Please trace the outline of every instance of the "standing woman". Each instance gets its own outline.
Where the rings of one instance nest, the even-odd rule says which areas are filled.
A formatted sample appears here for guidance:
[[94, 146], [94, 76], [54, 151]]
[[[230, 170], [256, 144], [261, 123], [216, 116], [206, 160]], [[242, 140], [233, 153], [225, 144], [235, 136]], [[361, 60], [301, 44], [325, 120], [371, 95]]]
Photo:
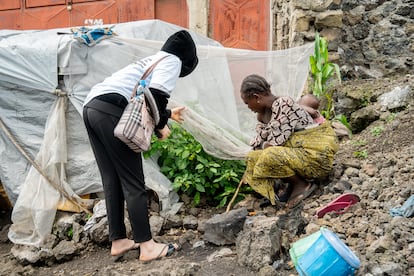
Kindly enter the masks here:
[[[155, 130], [160, 140], [169, 137], [170, 131], [166, 121], [170, 118], [178, 122], [182, 121], [181, 113], [185, 107], [178, 107], [171, 110], [167, 109], [168, 99], [176, 84], [178, 78], [187, 76], [195, 69], [198, 63], [195, 44], [190, 34], [186, 30], [181, 30], [170, 36], [164, 44], [159, 52], [129, 65], [115, 73], [93, 87], [84, 102], [83, 117], [90, 141], [101, 176], [104, 190], [109, 228], [109, 239], [111, 243], [111, 255], [118, 260], [123, 254], [132, 249], [140, 248], [140, 260], [148, 261], [171, 255], [174, 251], [179, 249], [178, 244], [162, 244], [154, 241], [151, 234], [147, 206], [147, 195], [145, 187], [141, 153], [136, 153], [120, 140], [114, 136], [114, 129], [118, 122], [122, 113], [130, 98], [135, 85], [150, 66], [158, 62], [147, 79], [148, 86], [156, 102], [160, 115], [160, 121]], [[132, 228], [133, 240], [127, 239], [124, 221], [124, 207], [125, 201]]]
[[[262, 77], [258, 75], [249, 75], [243, 81], [241, 87], [241, 98], [251, 111], [257, 113], [258, 122], [256, 128], [256, 135], [251, 142], [253, 149], [247, 156], [247, 167], [243, 178], [254, 190], [270, 200], [271, 204], [276, 205], [276, 200], [287, 201], [287, 208], [293, 208], [314, 191], [315, 187], [309, 180], [327, 176], [332, 169], [334, 156], [338, 149], [337, 138], [328, 121], [320, 125], [314, 123], [312, 117], [298, 104], [291, 97], [278, 97], [272, 94], [269, 83]], [[289, 185], [283, 194], [275, 194], [274, 185], [279, 178]]]

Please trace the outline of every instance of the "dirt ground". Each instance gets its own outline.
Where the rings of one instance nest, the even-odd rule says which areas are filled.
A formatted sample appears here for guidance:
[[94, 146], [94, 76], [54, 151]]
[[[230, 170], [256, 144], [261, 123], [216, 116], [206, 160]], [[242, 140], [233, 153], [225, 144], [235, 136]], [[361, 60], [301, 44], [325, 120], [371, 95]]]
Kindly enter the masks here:
[[[114, 263], [111, 259], [109, 253], [109, 247], [104, 247], [92, 244], [78, 256], [67, 262], [35, 266], [31, 265], [23, 266], [14, 261], [10, 252], [13, 244], [7, 241], [7, 224], [10, 224], [10, 212], [2, 211], [0, 215], [0, 259], [0, 267], [6, 265], [13, 268], [8, 270], [6, 274], [1, 274], [5, 269], [0, 269], [0, 275], [167, 275], [179, 264], [187, 269], [182, 275], [254, 275], [258, 274], [237, 265], [237, 256], [233, 253], [217, 258], [210, 262], [207, 259], [222, 248], [208, 244], [194, 249], [189, 243], [184, 243], [181, 251], [169, 258], [147, 264], [142, 264], [137, 260], [138, 251], [131, 251], [122, 262]], [[364, 143], [367, 154], [371, 155], [380, 151], [385, 159], [388, 153], [413, 144], [414, 125], [412, 122], [413, 116], [405, 116], [398, 128], [394, 128], [392, 124], [385, 124], [383, 120], [378, 120], [365, 130], [349, 139], [341, 140], [340, 149], [335, 162], [339, 163], [348, 162], [354, 158], [354, 153], [360, 149], [361, 143]], [[411, 85], [412, 90], [414, 86], [412, 78], [405, 76], [397, 78], [378, 80], [363, 80], [344, 82], [341, 89], [348, 90], [371, 89], [375, 91], [389, 92], [397, 85], [402, 86]], [[200, 234], [195, 231], [176, 230], [159, 237], [160, 241], [185, 241], [186, 237], [193, 240], [198, 238], [202, 240]], [[382, 126], [381, 140], [372, 135], [372, 129], [376, 126]], [[298, 275], [293, 267], [292, 271], [284, 271], [282, 275]], [[219, 213], [224, 211], [212, 208], [208, 213]], [[165, 267], [164, 273], [160, 274], [159, 267]], [[234, 247], [226, 246], [233, 252], [236, 252]]]
[[[379, 152], [386, 154], [413, 144], [414, 125], [412, 122], [412, 116], [403, 116], [399, 122], [401, 125], [397, 128], [391, 121], [393, 120], [392, 113], [390, 115], [374, 122], [367, 128], [360, 133], [356, 134], [350, 139], [342, 141], [340, 149], [336, 159], [339, 162], [346, 162], [346, 159], [351, 159], [354, 152], [361, 148], [362, 143], [368, 154]], [[342, 92], [353, 93], [356, 91], [364, 91], [368, 93], [372, 93], [373, 97], [377, 96], [390, 91], [397, 87], [403, 88], [407, 86], [414, 90], [414, 79], [412, 75], [406, 75], [402, 76], [396, 76], [391, 78], [374, 80], [356, 80], [344, 82], [340, 89]], [[381, 135], [381, 140], [373, 133], [375, 128], [382, 128]]]
[[[222, 248], [211, 244], [195, 248], [181, 239], [186, 235], [193, 239], [198, 234], [194, 232], [189, 234], [179, 230], [177, 231], [171, 231], [156, 239], [161, 242], [169, 242], [176, 241], [182, 244], [181, 250], [176, 253], [171, 257], [145, 264], [141, 263], [137, 260], [139, 256], [139, 251], [129, 251], [120, 262], [114, 262], [109, 254], [110, 250], [110, 246], [102, 246], [94, 244], [89, 244], [88, 248], [69, 261], [59, 263], [31, 265], [21, 265], [14, 260], [10, 251], [13, 246], [12, 242], [6, 241], [7, 232], [1, 231], [0, 264], [0, 275], [82, 275], [86, 276], [99, 275], [172, 275], [167, 271], [177, 270], [177, 262], [183, 267], [183, 273], [175, 275], [241, 275], [254, 275], [254, 273], [245, 268], [238, 266], [235, 253], [221, 257], [215, 258], [213, 262], [206, 261], [207, 259]], [[10, 223], [10, 212], [2, 212], [0, 219], [2, 226], [6, 225]], [[235, 252], [235, 246], [227, 246], [227, 248]], [[221, 214], [224, 210], [216, 210], [214, 211]]]

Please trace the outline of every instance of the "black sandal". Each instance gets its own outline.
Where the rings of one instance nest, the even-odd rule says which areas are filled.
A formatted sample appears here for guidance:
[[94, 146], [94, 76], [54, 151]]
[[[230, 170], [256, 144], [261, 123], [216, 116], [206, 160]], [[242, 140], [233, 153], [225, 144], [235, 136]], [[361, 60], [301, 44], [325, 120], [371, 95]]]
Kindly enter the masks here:
[[[163, 259], [161, 258], [169, 257], [175, 252], [181, 249], [181, 246], [178, 244], [173, 244], [169, 243], [171, 244], [165, 244], [165, 245], [162, 249], [157, 257], [149, 260], [140, 260], [143, 264], [147, 264], [153, 261]], [[166, 253], [167, 254], [163, 255], [164, 250], [167, 249]]]

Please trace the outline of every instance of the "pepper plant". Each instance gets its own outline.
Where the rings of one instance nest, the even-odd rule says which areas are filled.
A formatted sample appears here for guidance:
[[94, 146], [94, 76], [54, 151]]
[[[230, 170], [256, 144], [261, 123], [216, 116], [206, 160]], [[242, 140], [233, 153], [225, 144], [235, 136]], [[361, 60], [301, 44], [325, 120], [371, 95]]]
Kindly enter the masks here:
[[[188, 132], [177, 123], [170, 124], [171, 133], [168, 139], [160, 140], [154, 137], [150, 149], [144, 153], [144, 159], [153, 156], [157, 156], [157, 161], [161, 171], [172, 183], [173, 187], [178, 194], [183, 193], [193, 198], [193, 202], [196, 206], [200, 204], [201, 198], [203, 195], [207, 202], [222, 208], [231, 198], [235, 192], [245, 169], [245, 162], [240, 160], [221, 160], [206, 153], [203, 149], [201, 144]], [[239, 191], [237, 201], [245, 197], [251, 190], [250, 186], [242, 184], [243, 188]]]

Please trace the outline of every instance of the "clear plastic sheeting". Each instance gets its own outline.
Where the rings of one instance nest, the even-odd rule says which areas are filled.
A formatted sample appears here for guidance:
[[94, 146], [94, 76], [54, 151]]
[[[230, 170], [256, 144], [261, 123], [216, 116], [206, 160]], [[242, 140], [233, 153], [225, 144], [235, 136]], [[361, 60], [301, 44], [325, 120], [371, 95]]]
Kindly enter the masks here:
[[65, 176], [65, 172], [60, 169], [62, 164], [66, 163], [67, 159], [66, 146], [65, 112], [67, 99], [66, 97], [59, 97], [52, 108], [46, 125], [44, 139], [37, 155], [34, 161], [42, 168], [42, 172], [40, 172], [33, 167], [31, 167], [25, 181], [22, 185], [19, 196], [13, 208], [12, 219], [13, 223], [9, 230], [8, 236], [11, 242], [41, 246], [41, 243], [44, 239], [51, 231], [56, 211], [56, 207], [61, 197], [59, 190], [54, 188], [41, 174], [44, 173], [49, 179], [55, 183], [64, 183]]
[[[183, 28], [158, 20], [147, 20], [114, 25], [112, 29], [116, 35], [105, 39], [91, 47], [75, 40], [69, 28], [40, 31], [22, 31], [0, 30], [0, 117], [20, 146], [40, 164], [44, 171], [60, 185], [65, 191], [76, 199], [80, 195], [103, 192], [101, 180], [88, 139], [81, 115], [83, 102], [91, 87], [119, 69], [143, 57], [156, 53], [170, 35]], [[254, 51], [225, 48], [216, 41], [190, 31], [197, 46], [199, 65], [193, 73], [179, 80], [171, 96], [170, 107], [184, 105], [188, 107], [183, 125], [203, 146], [207, 153], [222, 159], [243, 159], [249, 150], [249, 141], [253, 136], [257, 116], [250, 111], [240, 99], [239, 90], [242, 79], [249, 74], [259, 74], [271, 81], [274, 94], [291, 96], [297, 99], [302, 92], [308, 75], [308, 60], [313, 51], [313, 44], [280, 51]], [[51, 229], [57, 204], [62, 195], [46, 181], [31, 165], [4, 131], [0, 129], [0, 178], [14, 206], [9, 237], [14, 243], [40, 246], [43, 238]], [[168, 179], [160, 173], [154, 160], [143, 160], [147, 187], [157, 192], [164, 214], [176, 212], [180, 206], [178, 195], [174, 192]], [[60, 89], [66, 96], [57, 96]], [[70, 100], [63, 106], [62, 99]]]
[[156, 192], [160, 202], [161, 211], [161, 215], [166, 213], [170, 213], [174, 210], [173, 215], [178, 211], [182, 204], [178, 202], [179, 198], [178, 194], [173, 191], [170, 181], [168, 180], [166, 176], [159, 172], [159, 167], [153, 159], [148, 159], [143, 162], [143, 167], [145, 175], [145, 181], [146, 187]]

